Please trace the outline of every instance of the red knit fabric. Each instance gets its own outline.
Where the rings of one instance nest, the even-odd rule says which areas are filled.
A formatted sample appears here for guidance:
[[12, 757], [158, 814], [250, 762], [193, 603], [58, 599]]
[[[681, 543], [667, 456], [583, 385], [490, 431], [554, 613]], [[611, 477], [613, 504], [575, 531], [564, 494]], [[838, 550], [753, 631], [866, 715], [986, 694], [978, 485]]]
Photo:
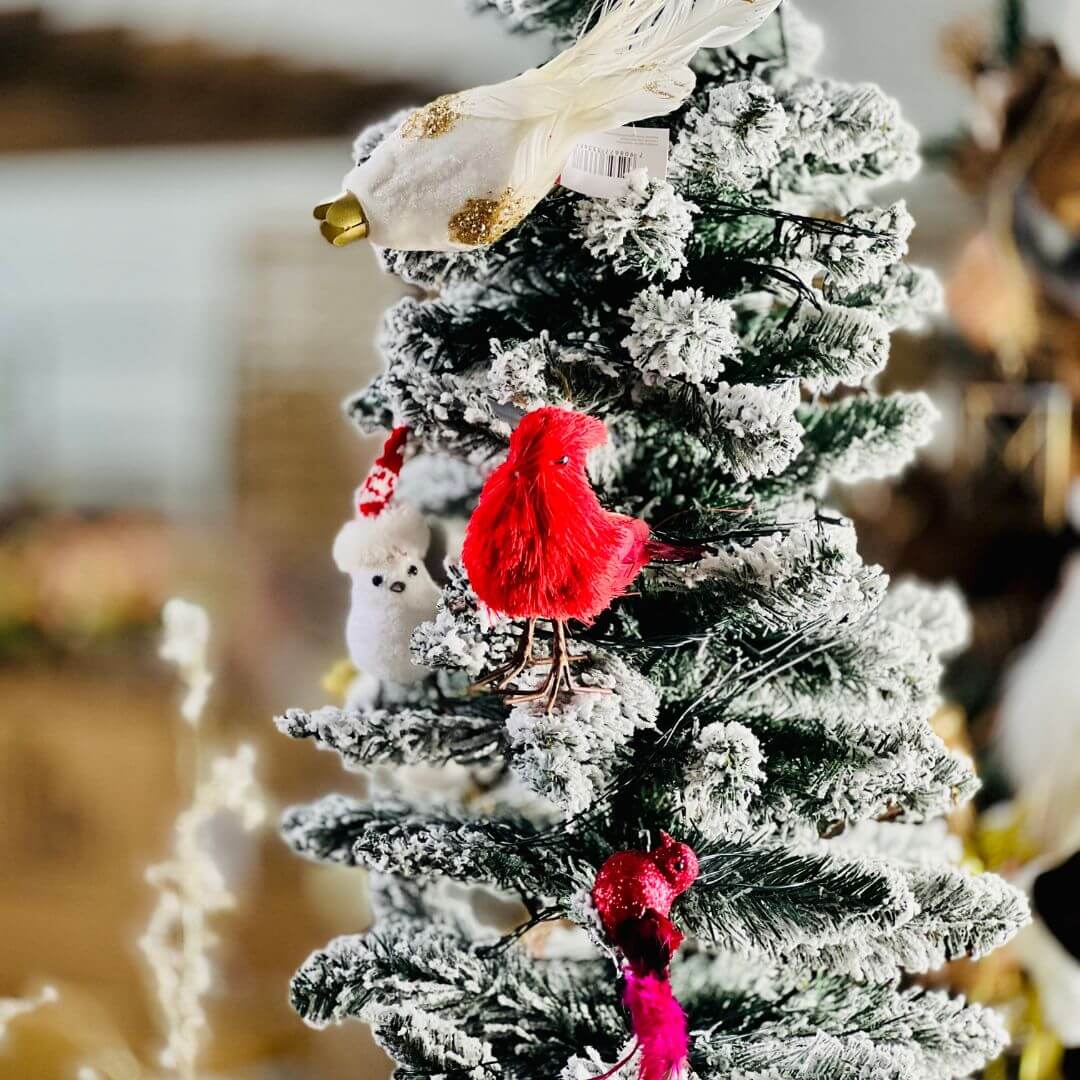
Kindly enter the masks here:
[[408, 428], [404, 426], [394, 428], [384, 444], [382, 452], [373, 464], [363, 483], [356, 491], [356, 516], [372, 517], [379, 515], [391, 500], [396, 489], [398, 477], [404, 460], [402, 451], [407, 438]]

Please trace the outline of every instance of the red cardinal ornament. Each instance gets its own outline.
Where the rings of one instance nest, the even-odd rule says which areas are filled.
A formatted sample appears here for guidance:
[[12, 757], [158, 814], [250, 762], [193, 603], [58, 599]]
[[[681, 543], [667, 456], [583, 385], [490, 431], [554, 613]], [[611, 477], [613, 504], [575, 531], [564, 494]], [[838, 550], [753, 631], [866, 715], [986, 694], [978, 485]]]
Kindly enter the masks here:
[[623, 956], [623, 1002], [630, 1014], [633, 1032], [642, 1055], [640, 1080], [671, 1080], [685, 1075], [689, 1044], [686, 1016], [672, 993], [669, 978], [670, 959], [684, 938], [668, 917], [673, 901], [693, 884], [698, 874], [698, 860], [691, 847], [661, 832], [661, 844], [650, 852], [625, 851], [612, 854], [599, 870], [591, 894], [606, 936]]
[[[508, 617], [529, 620], [516, 659], [477, 684], [505, 689], [528, 666], [551, 663], [549, 678], [537, 692], [515, 695], [513, 702], [546, 698], [549, 712], [564, 681], [568, 690], [582, 692], [573, 682], [569, 665], [579, 658], [569, 655], [565, 625], [570, 619], [589, 624], [629, 587], [643, 568], [656, 559], [689, 561], [703, 556], [701, 546], [682, 548], [653, 539], [644, 520], [605, 511], [586, 476], [586, 454], [607, 440], [606, 426], [596, 417], [557, 407], [543, 407], [525, 415], [510, 437], [508, 458], [488, 477], [466, 531], [461, 557], [476, 595], [489, 610]], [[532, 655], [537, 619], [552, 621], [554, 634], [551, 661]]]

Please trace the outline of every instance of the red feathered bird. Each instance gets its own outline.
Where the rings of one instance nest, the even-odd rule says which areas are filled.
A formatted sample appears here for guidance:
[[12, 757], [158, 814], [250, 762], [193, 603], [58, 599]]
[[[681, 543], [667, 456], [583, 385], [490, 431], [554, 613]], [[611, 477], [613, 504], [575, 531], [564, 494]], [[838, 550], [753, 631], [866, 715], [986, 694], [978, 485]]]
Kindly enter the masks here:
[[698, 874], [698, 859], [691, 847], [661, 832], [661, 844], [650, 852], [628, 851], [618, 852], [606, 859], [595, 880], [591, 894], [606, 936], [617, 948], [623, 959], [623, 1002], [629, 1012], [637, 1045], [633, 1053], [641, 1050], [640, 1080], [668, 1080], [685, 1075], [689, 1043], [685, 1014], [671, 991], [669, 976], [670, 960], [684, 938], [668, 917], [673, 901], [694, 883]]
[[550, 677], [536, 693], [517, 695], [517, 701], [546, 697], [550, 711], [564, 679], [568, 689], [577, 690], [570, 673], [571, 658], [566, 643], [566, 623], [573, 619], [588, 625], [631, 585], [642, 569], [655, 559], [691, 561], [705, 553], [701, 546], [682, 548], [653, 539], [647, 522], [603, 509], [586, 476], [586, 454], [607, 440], [605, 424], [594, 416], [556, 407], [543, 407], [525, 415], [510, 437], [508, 458], [487, 478], [466, 532], [461, 558], [478, 599], [492, 612], [529, 621], [518, 654], [512, 663], [481, 681], [505, 689], [527, 666], [550, 662], [532, 655], [536, 620], [551, 620], [554, 628]]

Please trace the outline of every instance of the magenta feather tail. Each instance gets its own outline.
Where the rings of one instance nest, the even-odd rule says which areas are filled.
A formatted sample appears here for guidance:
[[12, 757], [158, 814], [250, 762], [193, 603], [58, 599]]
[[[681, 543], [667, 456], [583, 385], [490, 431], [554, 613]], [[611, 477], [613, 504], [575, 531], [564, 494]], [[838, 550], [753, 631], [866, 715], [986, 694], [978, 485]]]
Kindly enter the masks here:
[[631, 1016], [632, 1029], [641, 1050], [640, 1080], [680, 1080], [685, 1076], [688, 1060], [689, 1041], [686, 1016], [671, 990], [670, 982], [666, 977], [651, 973], [638, 974], [628, 965], [623, 970], [624, 984], [623, 1001]]

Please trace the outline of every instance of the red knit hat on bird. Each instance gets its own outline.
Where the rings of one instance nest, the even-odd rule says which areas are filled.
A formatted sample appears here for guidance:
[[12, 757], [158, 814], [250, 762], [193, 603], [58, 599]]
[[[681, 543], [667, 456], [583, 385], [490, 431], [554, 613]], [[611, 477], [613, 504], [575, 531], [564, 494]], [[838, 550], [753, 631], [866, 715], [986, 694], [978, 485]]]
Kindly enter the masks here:
[[395, 552], [413, 554], [422, 559], [430, 544], [431, 529], [416, 507], [394, 500], [398, 479], [404, 460], [403, 451], [408, 432], [406, 426], [395, 427], [384, 444], [382, 452], [355, 493], [355, 517], [341, 528], [334, 542], [333, 555], [336, 564], [343, 573], [352, 573], [355, 568], [368, 567], [385, 559]]

